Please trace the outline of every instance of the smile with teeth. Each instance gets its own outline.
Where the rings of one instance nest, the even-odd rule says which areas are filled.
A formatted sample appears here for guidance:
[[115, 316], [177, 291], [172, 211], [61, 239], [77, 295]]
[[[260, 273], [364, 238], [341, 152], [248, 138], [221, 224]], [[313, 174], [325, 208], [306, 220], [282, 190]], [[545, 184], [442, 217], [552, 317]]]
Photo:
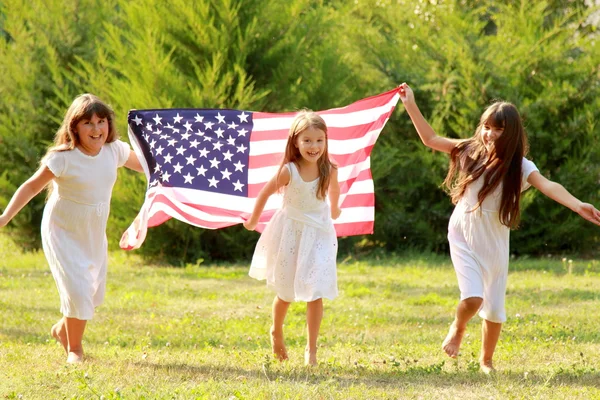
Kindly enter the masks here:
[[102, 137], [102, 135], [100, 134], [99, 135], [95, 135], [95, 136], [93, 135], [89, 136], [93, 139], [96, 140]]
[[308, 155], [313, 157], [318, 155], [319, 154], [318, 150], [317, 152], [307, 152]]

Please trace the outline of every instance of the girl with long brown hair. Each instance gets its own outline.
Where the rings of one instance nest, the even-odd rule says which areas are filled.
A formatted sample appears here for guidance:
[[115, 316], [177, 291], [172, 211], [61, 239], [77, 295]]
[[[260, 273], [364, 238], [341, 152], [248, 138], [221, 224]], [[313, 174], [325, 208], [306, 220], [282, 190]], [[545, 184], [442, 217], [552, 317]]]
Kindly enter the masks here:
[[437, 135], [424, 118], [415, 102], [413, 92], [407, 84], [403, 82], [400, 86], [400, 97], [423, 143], [430, 148], [450, 154], [450, 168], [444, 183], [456, 207], [450, 219], [448, 236], [452, 261], [455, 269], [461, 294], [455, 317], [448, 334], [442, 345], [443, 350], [451, 357], [457, 357], [468, 321], [478, 312], [483, 321], [482, 332], [482, 350], [479, 361], [482, 371], [489, 373], [493, 371], [492, 357], [501, 331], [502, 323], [506, 321], [505, 300], [509, 258], [509, 232], [519, 225], [521, 192], [532, 185], [547, 196], [577, 213], [590, 222], [600, 225], [600, 212], [593, 205], [582, 202], [573, 196], [561, 185], [542, 176], [533, 162], [525, 158], [528, 150], [528, 144], [520, 116], [515, 106], [506, 102], [497, 102], [488, 107], [482, 115], [473, 137], [465, 140], [451, 139]]
[[[319, 115], [310, 111], [303, 111], [296, 116], [290, 128], [283, 160], [274, 176], [259, 193], [253, 212], [243, 226], [252, 231], [256, 226], [269, 197], [283, 189], [283, 205], [273, 216], [267, 225], [257, 243], [249, 274], [253, 278], [267, 281], [267, 286], [276, 293], [272, 308], [273, 323], [270, 330], [272, 350], [276, 357], [282, 361], [288, 358], [283, 336], [283, 323], [291, 301], [303, 301], [307, 303], [307, 345], [305, 351], [305, 365], [317, 365], [317, 339], [323, 314], [322, 298], [333, 299], [338, 295], [336, 269], [337, 239], [332, 220], [340, 216], [338, 175], [336, 166], [329, 160], [327, 138], [327, 126]], [[331, 206], [325, 201], [328, 196]]]
[[44, 211], [41, 227], [43, 249], [59, 293], [62, 317], [51, 329], [51, 335], [60, 342], [67, 354], [67, 363], [78, 363], [83, 361], [82, 340], [87, 321], [92, 319], [96, 307], [102, 303], [105, 294], [108, 254], [107, 249], [106, 226], [109, 212], [112, 189], [117, 177], [117, 168], [124, 166], [139, 172], [144, 172], [137, 157], [128, 144], [119, 140], [114, 124], [114, 112], [108, 105], [92, 94], [82, 94], [74, 100], [64, 116], [63, 122], [55, 136], [54, 145], [46, 153], [37, 172], [18, 188], [0, 218], [0, 228], [6, 225], [29, 201], [47, 186], [50, 193]]

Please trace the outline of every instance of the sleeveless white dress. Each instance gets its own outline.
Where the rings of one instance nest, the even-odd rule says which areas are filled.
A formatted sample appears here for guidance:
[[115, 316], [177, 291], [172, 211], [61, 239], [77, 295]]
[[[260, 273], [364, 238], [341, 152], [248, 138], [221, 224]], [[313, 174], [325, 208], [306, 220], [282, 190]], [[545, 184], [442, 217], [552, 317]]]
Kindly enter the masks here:
[[337, 238], [331, 217], [330, 208], [326, 201], [317, 199], [316, 195], [319, 179], [309, 182], [303, 181], [295, 164], [291, 162], [285, 166], [290, 172], [290, 181], [284, 189], [283, 205], [273, 216], [265, 228], [257, 243], [249, 273], [252, 278], [267, 281], [267, 286], [274, 291], [280, 299], [290, 302], [295, 301], [311, 302], [320, 298], [334, 299], [338, 294], [336, 265], [337, 247]]
[[42, 161], [55, 176], [53, 180], [53, 191], [45, 207], [41, 227], [43, 249], [59, 292], [62, 314], [67, 317], [88, 320], [92, 319], [95, 308], [103, 302], [105, 292], [107, 268], [107, 248], [106, 225], [109, 214], [112, 190], [117, 177], [117, 168], [123, 166], [129, 157], [130, 149], [127, 143], [120, 141], [104, 144], [97, 156], [88, 156], [77, 149], [51, 153]]
[[[483, 185], [484, 177], [482, 176], [467, 187], [464, 194], [456, 206], [449, 222], [448, 237], [452, 262], [456, 273], [461, 294], [460, 300], [472, 297], [484, 298], [479, 314], [482, 319], [497, 323], [506, 322], [505, 299], [509, 261], [509, 239], [510, 229], [499, 221], [499, 213], [502, 191], [501, 184], [496, 188], [494, 192], [487, 196], [479, 209], [470, 212], [477, 203], [477, 196]], [[529, 175], [533, 172], [538, 170], [533, 162], [523, 158], [521, 190], [525, 190], [530, 186], [527, 182]]]

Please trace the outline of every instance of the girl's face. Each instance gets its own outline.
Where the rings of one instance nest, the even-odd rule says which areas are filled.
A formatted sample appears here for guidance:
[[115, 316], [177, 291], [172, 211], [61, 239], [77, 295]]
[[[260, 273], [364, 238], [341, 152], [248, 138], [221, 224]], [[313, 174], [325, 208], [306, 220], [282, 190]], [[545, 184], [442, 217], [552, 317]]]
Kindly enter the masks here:
[[481, 132], [482, 138], [486, 149], [490, 150], [494, 144], [495, 141], [503, 134], [504, 128], [495, 127], [487, 122], [482, 126]]
[[302, 157], [305, 161], [312, 163], [316, 163], [325, 151], [327, 145], [325, 132], [319, 129], [310, 127], [296, 137], [295, 145], [299, 150]]
[[83, 119], [78, 122], [75, 130], [79, 140], [79, 148], [86, 154], [94, 156], [98, 154], [105, 143], [109, 132], [109, 122], [107, 118], [100, 118], [94, 113], [90, 119]]

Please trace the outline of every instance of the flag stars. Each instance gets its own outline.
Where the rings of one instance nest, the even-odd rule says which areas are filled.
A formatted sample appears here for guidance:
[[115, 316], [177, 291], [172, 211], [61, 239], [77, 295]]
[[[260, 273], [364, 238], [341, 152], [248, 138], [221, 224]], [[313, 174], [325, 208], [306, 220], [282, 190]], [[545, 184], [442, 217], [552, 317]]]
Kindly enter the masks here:
[[186, 149], [185, 148], [182, 144], [180, 147], [176, 149], [177, 153], [177, 155], [183, 155]]
[[142, 124], [142, 119], [138, 116], [140, 115], [136, 115], [136, 116], [133, 120], [136, 124], [138, 126]]
[[229, 172], [228, 169], [223, 170], [225, 171], [220, 171], [220, 172], [222, 175], [222, 179], [225, 179], [230, 180], [230, 176], [232, 173], [233, 172]]
[[155, 146], [157, 142], [153, 139], [149, 144], [150, 148], [154, 149], [154, 145]]
[[177, 163], [174, 167], [173, 165], [174, 172], [177, 173], [181, 174], [181, 171], [183, 167], [183, 166], [179, 164], [181, 163]]
[[239, 161], [238, 162], [234, 164], [236, 171], [240, 171], [243, 172], [244, 170], [245, 165], [243, 164]]
[[199, 129], [195, 134], [199, 136], [204, 136], [205, 133], [203, 132]]
[[191, 155], [188, 157], [186, 157], [187, 164], [185, 165], [194, 165], [194, 163], [197, 159]]
[[186, 128], [186, 132], [190, 131], [192, 127], [192, 124], [188, 121], [187, 120], [186, 124], [182, 125]]
[[183, 177], [185, 181], [184, 183], [187, 183], [192, 184], [192, 182], [194, 178], [194, 176], [192, 176], [188, 171], [187, 175], [184, 175]]
[[244, 138], [247, 132], [248, 132], [247, 130], [242, 128], [243, 129], [241, 129], [237, 131], [238, 133], [238, 137], [240, 136], [244, 136]]
[[156, 154], [158, 155], [162, 155], [163, 150], [164, 152], [164, 147], [163, 149], [162, 145], [158, 145], [160, 146], [156, 149]]
[[212, 131], [212, 126], [215, 124], [212, 122], [206, 122], [205, 124], [204, 122], [205, 128], [206, 129], [211, 129]]
[[190, 147], [195, 148], [199, 145], [200, 141], [199, 143], [195, 138], [194, 140], [190, 142]]
[[194, 117], [196, 122], [201, 123], [203, 122], [204, 116], [202, 116], [197, 113], [195, 117]]
[[217, 184], [219, 183], [219, 180], [215, 179], [214, 175], [211, 179], [208, 179], [209, 183], [209, 187], [213, 187], [217, 188]]
[[168, 146], [175, 146], [175, 145], [177, 142], [177, 140], [175, 139], [172, 139], [168, 140]]
[[235, 146], [235, 139], [230, 135], [228, 139], [227, 140], [228, 144], [232, 146]]
[[198, 173], [198, 176], [203, 175], [201, 176], [205, 176], [205, 174], [208, 170], [201, 165], [199, 168], [196, 168]]
[[223, 134], [225, 131], [222, 129], [220, 128], [216, 130], [215, 133], [218, 136], [216, 137], [222, 138], [224, 137]]
[[236, 146], [238, 154], [239, 152], [244, 153], [247, 148], [248, 147], [245, 147], [243, 143], [239, 146]]
[[155, 122], [156, 125], [162, 125], [161, 119], [162, 121], [162, 117], [159, 117], [157, 113], [156, 116], [153, 118], [152, 118]]
[[233, 121], [232, 120], [231, 124], [227, 125], [228, 128], [231, 129], [235, 130], [239, 125], [237, 124]]
[[225, 124], [225, 116], [221, 116], [220, 111], [217, 116], [216, 115], [216, 119], [218, 120], [218, 123]]
[[238, 178], [237, 182], [235, 182], [233, 183], [234, 187], [234, 191], [238, 191], [243, 192], [243, 186], [246, 186], [243, 183], [242, 184]]
[[173, 116], [174, 123], [180, 123], [183, 118], [183, 117], [179, 115], [179, 113], [177, 113], [177, 114], [174, 118]]
[[154, 173], [159, 173], [161, 169], [161, 166], [158, 164], [156, 164], [154, 169]]
[[243, 114], [238, 115], [238, 117], [240, 120], [240, 122], [248, 122], [247, 118], [248, 118], [249, 115], [244, 112], [241, 113]]
[[221, 151], [220, 150], [223, 145], [223, 143], [219, 142], [215, 142], [217, 143], [213, 143], [213, 150], [217, 150]]
[[207, 157], [208, 153], [209, 155], [209, 150], [208, 150], [205, 148], [204, 148], [199, 151], [200, 153], [200, 157], [208, 158]]
[[212, 160], [209, 160], [210, 164], [211, 164], [211, 168], [217, 168], [218, 170], [218, 167], [220, 163], [221, 162], [217, 160], [215, 156]]
[[189, 138], [191, 135], [191, 134], [187, 132], [182, 135], [181, 136], [183, 140], [189, 140]]
[[169, 154], [167, 154], [164, 158], [165, 163], [169, 163], [170, 164], [173, 157]]
[[224, 159], [224, 160], [231, 161], [232, 161], [232, 156], [235, 154], [231, 153], [228, 149], [227, 152], [223, 153]]
[[152, 124], [148, 123], [146, 126], [146, 129], [150, 131], [154, 130], [153, 129], [153, 128]]
[[165, 182], [169, 182], [169, 180], [171, 176], [168, 172], [164, 172], [161, 177], [162, 181]]

